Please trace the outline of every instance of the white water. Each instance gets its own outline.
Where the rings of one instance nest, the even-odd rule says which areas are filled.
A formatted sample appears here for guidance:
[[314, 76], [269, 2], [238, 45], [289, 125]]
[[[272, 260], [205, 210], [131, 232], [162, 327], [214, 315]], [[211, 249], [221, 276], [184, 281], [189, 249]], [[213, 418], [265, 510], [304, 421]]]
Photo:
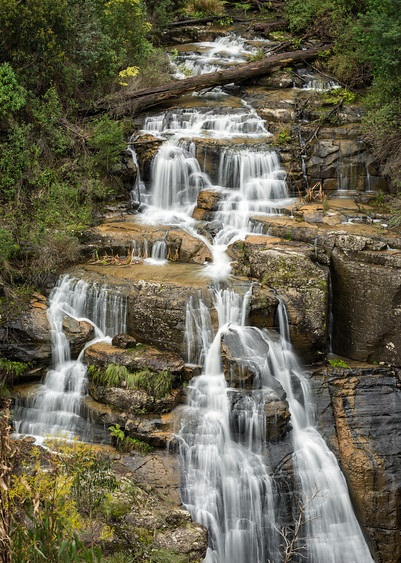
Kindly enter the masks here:
[[[219, 330], [212, 341], [212, 329], [208, 315], [202, 302], [195, 310], [193, 303], [188, 303], [187, 314], [188, 324], [187, 341], [194, 345], [187, 348], [191, 354], [197, 349], [198, 355], [189, 357], [190, 361], [204, 361], [204, 373], [191, 381], [189, 403], [179, 438], [182, 467], [182, 494], [184, 503], [195, 519], [208, 527], [210, 536], [210, 545], [205, 563], [238, 563], [266, 561], [275, 541], [273, 487], [265, 461], [260, 451], [260, 442], [251, 450], [232, 440], [230, 428], [230, 406], [227, 393], [227, 387], [222, 370], [220, 354], [220, 338], [231, 323], [240, 323], [245, 315], [246, 303], [235, 292], [219, 290], [215, 293], [214, 300], [219, 319]], [[252, 423], [249, 419], [244, 425], [249, 427]]]
[[89, 344], [104, 340], [110, 342], [110, 337], [126, 330], [126, 301], [117, 293], [108, 291], [106, 287], [87, 283], [82, 280], [76, 280], [66, 275], [60, 278], [59, 282], [50, 295], [50, 306], [48, 310], [48, 317], [51, 327], [53, 368], [49, 370], [43, 383], [36, 389], [33, 397], [28, 397], [22, 402], [17, 402], [13, 417], [17, 434], [29, 434], [39, 439], [51, 436], [60, 436], [66, 438], [75, 438], [90, 439], [94, 429], [82, 408], [82, 400], [86, 387], [86, 366], [81, 362], [82, 352], [76, 360], [71, 359], [70, 346], [63, 328], [63, 321], [67, 314], [74, 319], [87, 321], [94, 326], [95, 338]]
[[[372, 563], [371, 557], [352, 509], [346, 485], [335, 458], [314, 426], [314, 415], [308, 381], [299, 366], [290, 346], [288, 325], [283, 307], [279, 307], [281, 336], [245, 326], [248, 293], [244, 301], [235, 291], [214, 290], [213, 298], [218, 320], [218, 331], [213, 330], [210, 310], [194, 297], [188, 305], [186, 315], [186, 346], [189, 362], [203, 364], [203, 374], [190, 382], [190, 398], [179, 436], [182, 467], [182, 498], [194, 518], [209, 527], [210, 545], [205, 563], [267, 563], [278, 559], [279, 539], [278, 530], [283, 524], [277, 502], [278, 495], [271, 473], [265, 438], [264, 400], [281, 385], [287, 394], [292, 426], [293, 459], [298, 487], [306, 509], [307, 523], [302, 533], [307, 545], [306, 563]], [[147, 123], [148, 130], [167, 137], [154, 167], [149, 207], [143, 217], [148, 222], [171, 222], [193, 232], [194, 221], [189, 218], [201, 182], [206, 181], [194, 156], [194, 148], [178, 139], [199, 135], [225, 137], [235, 135], [269, 135], [255, 112], [244, 105], [244, 111], [226, 115], [192, 110], [161, 115]], [[22, 417], [28, 432], [32, 434], [65, 431], [72, 436], [81, 429], [75, 423], [85, 380], [80, 361], [71, 362], [60, 321], [63, 309], [75, 316], [85, 315], [101, 325], [103, 334], [123, 331], [124, 312], [116, 324], [111, 323], [109, 311], [120, 310], [117, 301], [112, 308], [100, 297], [101, 291], [91, 298], [93, 315], [78, 305], [93, 293], [82, 283], [63, 278], [52, 295], [54, 319], [55, 377], [46, 379], [40, 402]], [[286, 197], [284, 175], [276, 158], [268, 153], [240, 151], [222, 156], [218, 189], [236, 198], [228, 210], [222, 205], [217, 214], [225, 224], [213, 244], [214, 264], [208, 271], [213, 278], [226, 277], [230, 271], [225, 246], [250, 230], [250, 213], [263, 211], [268, 213], [279, 207], [278, 202]], [[241, 351], [241, 360], [257, 371], [256, 390], [246, 393], [231, 409], [233, 390], [228, 389], [222, 370], [220, 350], [221, 337], [230, 334]], [[70, 382], [77, 367], [77, 386], [71, 389], [72, 407], [65, 415], [51, 398], [56, 394], [64, 406], [71, 387]], [[53, 419], [41, 422], [42, 411]], [[62, 385], [54, 391], [52, 378]], [[70, 362], [76, 367], [68, 373]]]
[[253, 41], [251, 45], [243, 38], [235, 34], [230, 34], [219, 38], [212, 42], [202, 42], [189, 46], [188, 50], [177, 52], [172, 60], [173, 65], [176, 67], [176, 77], [181, 78], [213, 72], [247, 62], [251, 56], [257, 54], [258, 50], [255, 44], [260, 48], [265, 47], [270, 41], [264, 40]]
[[[214, 289], [214, 304], [218, 318], [218, 331], [213, 331], [210, 311], [203, 303], [192, 298], [187, 307], [185, 342], [189, 362], [203, 364], [203, 373], [191, 381], [189, 401], [179, 436], [182, 471], [182, 499], [194, 518], [208, 527], [210, 540], [206, 563], [266, 563], [280, 558], [280, 537], [277, 530], [289, 521], [282, 522], [274, 483], [271, 478], [265, 437], [266, 431], [263, 405], [271, 393], [286, 392], [291, 415], [293, 460], [298, 492], [305, 510], [305, 520], [301, 533], [301, 541], [306, 547], [305, 560], [309, 563], [371, 563], [372, 559], [353, 511], [346, 484], [335, 457], [315, 428], [314, 411], [308, 383], [291, 348], [288, 323], [283, 305], [278, 310], [281, 336], [245, 326], [246, 306], [235, 292]], [[221, 191], [223, 199], [213, 218], [222, 223], [222, 229], [215, 237], [213, 246], [214, 264], [206, 268], [211, 277], [223, 278], [230, 272], [225, 247], [252, 230], [252, 213], [276, 213], [288, 200], [285, 176], [275, 153], [231, 149], [222, 152], [218, 176], [213, 188]], [[213, 136], [222, 139], [235, 135], [266, 135], [266, 130], [252, 110], [245, 105], [249, 119], [243, 120], [243, 114], [229, 110], [225, 115], [194, 109], [177, 110], [148, 120], [145, 129], [170, 140], [169, 150], [174, 151], [183, 137]], [[198, 187], [178, 181], [161, 183], [154, 173], [151, 191], [153, 207], [146, 216], [161, 218], [161, 205], [180, 213], [174, 217], [182, 228], [193, 230], [193, 221], [183, 218], [192, 211]], [[228, 334], [236, 342], [236, 355], [258, 373], [254, 380], [257, 389], [246, 393], [232, 408], [230, 396], [238, 391], [228, 389], [223, 373], [220, 351], [221, 338]], [[192, 164], [197, 179], [200, 168]], [[196, 154], [192, 143], [190, 159]], [[188, 188], [193, 192], [186, 198]], [[293, 518], [297, 517], [295, 503]]]
[[[281, 302], [278, 311], [281, 337], [277, 338], [273, 333], [244, 325], [246, 305], [235, 292], [219, 290], [213, 295], [219, 321], [219, 328], [213, 339], [209, 313], [201, 301], [195, 308], [193, 301], [188, 305], [186, 339], [191, 362], [201, 362], [205, 365], [202, 375], [192, 380], [190, 387], [190, 399], [179, 436], [182, 467], [182, 494], [184, 503], [195, 519], [208, 527], [210, 535], [210, 547], [204, 563], [259, 563], [276, 560], [280, 552], [278, 510], [274, 485], [270, 477], [266, 458], [263, 454], [265, 433], [263, 411], [263, 399], [280, 383], [286, 394], [291, 415], [293, 454], [293, 461], [300, 500], [305, 510], [300, 541], [296, 548], [305, 545], [304, 560], [310, 563], [373, 563], [362, 532], [354, 514], [346, 483], [336, 459], [315, 427], [313, 404], [308, 382], [296, 359], [289, 341], [289, 327], [285, 309]], [[255, 379], [257, 392], [245, 392], [238, 412], [230, 410], [229, 391], [223, 374], [220, 347], [221, 338], [228, 333], [234, 338], [236, 355], [241, 356], [241, 363], [257, 369], [259, 377]], [[233, 433], [233, 419], [235, 423], [236, 439]]]

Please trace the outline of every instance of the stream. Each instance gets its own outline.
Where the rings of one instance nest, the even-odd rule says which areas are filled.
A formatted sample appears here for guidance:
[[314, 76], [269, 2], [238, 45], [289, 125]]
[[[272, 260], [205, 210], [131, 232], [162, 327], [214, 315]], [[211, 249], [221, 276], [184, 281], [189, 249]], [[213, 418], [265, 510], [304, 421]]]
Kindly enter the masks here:
[[[283, 560], [283, 537], [286, 525], [293, 529], [301, 506], [300, 541], [296, 546], [293, 561], [312, 563], [368, 563], [373, 561], [352, 507], [346, 483], [335, 457], [316, 428], [313, 399], [307, 378], [292, 349], [286, 310], [281, 299], [277, 313], [277, 331], [248, 326], [249, 301], [252, 290], [251, 283], [240, 294], [232, 287], [227, 246], [258, 230], [251, 216], [278, 214], [294, 200], [287, 187], [285, 171], [276, 152], [269, 149], [269, 133], [264, 122], [248, 103], [218, 88], [213, 91], [194, 95], [194, 103], [148, 115], [141, 131], [164, 140], [153, 161], [149, 182], [137, 177], [131, 196], [141, 211], [134, 218], [148, 225], [173, 225], [202, 240], [212, 252], [213, 261], [204, 265], [201, 274], [209, 280], [209, 289], [218, 323], [213, 322], [211, 311], [200, 298], [188, 301], [184, 339], [188, 363], [202, 365], [202, 373], [189, 383], [189, 397], [178, 434], [182, 501], [195, 520], [208, 527], [209, 545], [205, 563], [264, 563]], [[95, 336], [89, 345], [126, 331], [126, 303], [122, 295], [110, 292], [108, 288], [78, 280], [67, 275], [62, 277], [50, 296], [49, 318], [52, 326], [54, 364], [33, 398], [15, 407], [14, 418], [17, 433], [44, 437], [50, 435], [77, 436], [86, 440], [100, 439], [82, 408], [80, 399], [85, 392], [86, 372], [81, 353], [77, 360], [71, 360], [62, 320], [64, 312], [78, 320], [86, 320], [94, 326]], [[174, 60], [177, 76], [210, 72], [246, 61], [260, 49], [269, 49], [265, 40], [248, 42], [234, 34], [216, 40], [182, 47]], [[273, 457], [266, 436], [265, 405], [278, 396], [287, 405], [291, 418], [291, 470], [294, 491], [291, 507], [274, 474]], [[199, 192], [205, 188], [220, 195], [212, 219], [215, 226], [212, 238], [199, 233], [192, 215]], [[234, 350], [243, 370], [253, 374], [253, 389], [232, 388], [223, 373], [222, 342]], [[145, 259], [149, 267], [164, 268], [167, 261], [167, 246], [161, 239], [149, 251], [146, 245], [133, 245], [131, 254]], [[208, 175], [196, 157], [199, 139], [219, 150], [219, 163]]]

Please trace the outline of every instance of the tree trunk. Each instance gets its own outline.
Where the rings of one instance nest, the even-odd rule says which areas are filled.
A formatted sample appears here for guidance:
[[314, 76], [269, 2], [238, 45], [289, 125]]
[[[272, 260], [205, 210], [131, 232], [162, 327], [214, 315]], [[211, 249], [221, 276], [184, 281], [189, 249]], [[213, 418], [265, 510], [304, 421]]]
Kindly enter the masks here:
[[157, 105], [169, 99], [174, 98], [189, 92], [198, 91], [232, 83], [239, 83], [259, 76], [268, 74], [280, 68], [315, 59], [324, 46], [307, 49], [274, 54], [257, 61], [243, 64], [229, 69], [187, 78], [148, 89], [144, 89], [133, 92], [120, 92], [108, 100], [103, 100], [94, 108], [86, 112], [87, 116], [108, 111], [118, 115], [134, 115], [149, 107]]

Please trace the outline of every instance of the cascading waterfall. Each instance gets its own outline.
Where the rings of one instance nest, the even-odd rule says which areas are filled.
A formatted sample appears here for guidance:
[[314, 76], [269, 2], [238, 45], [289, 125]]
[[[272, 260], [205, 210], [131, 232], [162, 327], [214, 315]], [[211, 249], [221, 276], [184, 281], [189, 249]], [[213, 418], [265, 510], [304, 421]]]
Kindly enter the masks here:
[[22, 402], [17, 402], [14, 412], [15, 429], [18, 434], [28, 434], [36, 437], [61, 436], [65, 438], [77, 437], [88, 440], [93, 438], [93, 426], [84, 414], [81, 401], [86, 388], [86, 366], [81, 362], [82, 351], [77, 360], [71, 359], [70, 346], [63, 327], [63, 322], [66, 316], [79, 320], [87, 321], [94, 326], [95, 338], [89, 344], [102, 340], [110, 341], [110, 337], [126, 330], [126, 300], [116, 292], [110, 293], [106, 287], [88, 283], [64, 275], [50, 295], [50, 306], [48, 310], [48, 316], [51, 327], [53, 368], [49, 370], [43, 383], [35, 391], [34, 396], [28, 397]]
[[[280, 552], [279, 522], [276, 490], [268, 472], [267, 459], [265, 455], [263, 403], [270, 392], [285, 391], [291, 417], [294, 467], [304, 514], [300, 541], [305, 544], [304, 560], [310, 563], [374, 563], [353, 510], [346, 483], [336, 459], [315, 427], [313, 405], [308, 382], [294, 355], [289, 339], [289, 326], [284, 304], [280, 302], [278, 314], [281, 335], [278, 339], [273, 332], [243, 325], [245, 306], [238, 295], [228, 290], [216, 292], [214, 301], [219, 320], [219, 330], [212, 341], [210, 320], [200, 303], [196, 312], [193, 303], [188, 304], [187, 317], [188, 322], [187, 341], [196, 341], [194, 332], [198, 331], [198, 350], [203, 347], [202, 353], [191, 361], [205, 358], [203, 374], [191, 381], [189, 405], [180, 432], [180, 449], [182, 465], [183, 501], [195, 519], [209, 527], [210, 547], [204, 563], [260, 563], [275, 559]], [[254, 379], [255, 391], [246, 393], [234, 410], [230, 410], [229, 390], [224, 378], [220, 350], [221, 339], [228, 334], [235, 343], [235, 350], [243, 365], [248, 365], [257, 371], [258, 377]]]
[[[281, 168], [277, 153], [271, 151], [267, 152], [244, 150], [240, 151], [226, 150], [221, 155], [219, 170], [219, 185], [230, 188], [228, 195], [220, 205], [216, 218], [225, 225], [229, 225], [241, 231], [250, 232], [252, 228], [249, 223], [251, 214], [269, 214], [278, 213], [280, 208], [290, 201], [286, 181], [286, 172]], [[219, 237], [222, 241], [222, 236], [227, 242], [227, 233], [222, 232]], [[229, 231], [228, 242], [232, 233]]]
[[[199, 331], [198, 342], [204, 347], [200, 356], [188, 358], [193, 362], [205, 358], [203, 374], [191, 381], [189, 404], [179, 437], [183, 484], [182, 489], [183, 501], [194, 518], [208, 527], [210, 536], [210, 545], [205, 563], [248, 563], [267, 561], [268, 554], [274, 551], [277, 541], [277, 533], [274, 527], [273, 485], [262, 453], [260, 439], [251, 450], [232, 439], [231, 433], [230, 406], [227, 391], [227, 386], [222, 369], [220, 353], [220, 338], [232, 323], [240, 323], [244, 319], [247, 302], [234, 292], [227, 290], [220, 290], [215, 293], [215, 304], [219, 320], [219, 329], [210, 345], [212, 328], [202, 306], [195, 313], [192, 302], [188, 304], [187, 315], [188, 323], [187, 340], [193, 342], [194, 319], [201, 319], [196, 325]], [[261, 435], [262, 431], [250, 433], [250, 428], [255, 425], [255, 418], [252, 413], [241, 422], [247, 435]]]
[[[314, 413], [308, 381], [302, 371], [293, 352], [287, 336], [289, 333], [288, 320], [281, 301], [279, 308], [281, 308], [280, 321], [281, 341], [277, 343], [269, 339], [270, 354], [275, 376], [284, 388], [288, 399], [293, 430], [294, 460], [297, 478], [300, 484], [305, 510], [305, 533], [308, 552], [307, 561], [311, 563], [367, 563], [373, 561], [362, 532], [353, 510], [346, 482], [335, 457], [314, 425]], [[301, 397], [297, 398], [293, 387], [302, 389]]]
[[201, 170], [199, 164], [192, 151], [180, 146], [180, 141], [175, 141], [171, 140], [164, 143], [158, 152], [152, 164], [152, 204], [158, 208], [168, 210], [181, 210], [186, 211], [192, 204], [192, 207], [200, 190], [208, 184], [208, 180]]
[[262, 119], [257, 115], [256, 111], [243, 101], [241, 108], [230, 108], [230, 112], [214, 110], [202, 110], [195, 108], [186, 108], [179, 110], [172, 110], [160, 115], [146, 117], [143, 132], [164, 137], [174, 135], [181, 137], [207, 137], [227, 139], [234, 137], [248, 136], [257, 138], [262, 137], [270, 137], [271, 135], [267, 130]]
[[[252, 46], [246, 43], [245, 39], [235, 34], [229, 34], [229, 35], [217, 38], [214, 42], [202, 42], [197, 44], [198, 49], [195, 51], [185, 51], [177, 52], [172, 62], [176, 69], [178, 78], [184, 78], [189, 74], [193, 76], [217, 71], [223, 68], [243, 63], [247, 61], [249, 56], [255, 55], [258, 52], [255, 46]], [[259, 40], [260, 46], [269, 42], [266, 40]]]

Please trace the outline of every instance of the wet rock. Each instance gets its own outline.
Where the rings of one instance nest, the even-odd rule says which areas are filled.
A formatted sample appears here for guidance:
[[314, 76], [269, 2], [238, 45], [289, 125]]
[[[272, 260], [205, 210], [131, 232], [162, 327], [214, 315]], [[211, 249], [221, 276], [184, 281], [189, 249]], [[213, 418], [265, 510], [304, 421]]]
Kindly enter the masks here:
[[35, 370], [36, 376], [39, 377], [45, 372], [46, 368], [51, 362], [51, 331], [49, 322], [47, 316], [47, 301], [45, 297], [39, 293], [35, 293], [32, 298], [28, 309], [17, 314], [7, 325], [7, 330], [0, 331], [0, 354], [15, 361], [31, 363], [31, 372]]
[[207, 222], [206, 224], [202, 226], [202, 227], [198, 232], [202, 235], [207, 237], [211, 243], [213, 239], [223, 227], [223, 223], [219, 221], [215, 220], [213, 221]]
[[290, 414], [287, 401], [282, 400], [272, 391], [269, 395], [265, 395], [265, 399], [264, 408], [266, 424], [266, 440], [270, 442], [274, 442], [282, 438], [289, 431], [290, 427], [289, 423], [290, 421]]
[[65, 315], [63, 319], [63, 329], [66, 337], [70, 345], [71, 355], [76, 359], [87, 343], [94, 339], [95, 335], [94, 328], [91, 323], [84, 321], [79, 321], [67, 315]]
[[133, 336], [123, 333], [124, 334], [119, 334], [113, 337], [111, 344], [115, 347], [125, 349], [129, 349], [134, 348], [138, 344], [137, 339]]
[[220, 202], [223, 196], [222, 192], [217, 190], [207, 189], [199, 192], [197, 199], [197, 203], [192, 215], [194, 219], [199, 220], [205, 221], [209, 221], [212, 217], [212, 212], [217, 210]]
[[163, 140], [154, 136], [150, 134], [140, 135], [134, 142], [133, 144], [137, 157], [138, 163], [141, 171], [141, 175], [142, 179], [146, 181], [150, 179], [150, 171], [152, 162], [158, 151], [160, 147], [163, 142]]
[[185, 348], [183, 335], [185, 330], [187, 306], [191, 299], [196, 302], [200, 297], [207, 307], [212, 308], [211, 294], [208, 290], [208, 279], [203, 275], [203, 269], [199, 266], [187, 264], [167, 264], [162, 267], [153, 266], [142, 263], [121, 266], [96, 264], [82, 266], [72, 271], [71, 275], [80, 277], [92, 283], [106, 284], [111, 291], [116, 290], [127, 298], [127, 333], [135, 336], [138, 341], [181, 354], [185, 354]]
[[173, 352], [162, 351], [152, 346], [141, 344], [134, 348], [128, 350], [115, 347], [111, 344], [101, 342], [92, 345], [85, 350], [84, 357], [84, 362], [89, 365], [93, 365], [99, 368], [104, 368], [110, 364], [118, 364], [124, 366], [131, 372], [145, 370], [149, 370], [155, 372], [169, 371], [175, 377], [179, 377], [184, 371], [185, 364], [182, 358], [177, 354]]
[[333, 306], [334, 324], [333, 347], [336, 353], [361, 361], [383, 361], [401, 366], [401, 253], [397, 251], [382, 251], [370, 252], [365, 249], [364, 241], [357, 238], [352, 241], [351, 249], [348, 240], [346, 250], [342, 243], [333, 250], [331, 258], [332, 262]]
[[261, 77], [256, 80], [256, 85], [263, 86], [269, 88], [292, 88], [294, 81], [293, 77], [292, 72], [283, 71], [279, 71], [269, 76]]
[[156, 242], [165, 241], [167, 252], [166, 259], [176, 262], [184, 262], [201, 264], [211, 260], [211, 252], [202, 240], [183, 231], [167, 226], [157, 226], [144, 225], [131, 221], [108, 221], [86, 232], [86, 254], [99, 259], [104, 255], [122, 256], [126, 257], [128, 263], [151, 257], [153, 246]]
[[[118, 411], [124, 412], [129, 415], [134, 414], [143, 414], [152, 413], [161, 414], [169, 412], [179, 403], [180, 397], [180, 393], [179, 389], [174, 389], [165, 397], [158, 399], [142, 390], [133, 390], [115, 387], [106, 387], [90, 384], [88, 389], [89, 393], [94, 400], [109, 406]], [[141, 433], [137, 432], [138, 436]]]
[[238, 241], [231, 245], [228, 250], [230, 257], [236, 260], [234, 269], [235, 273], [249, 276], [276, 290], [283, 299], [288, 311], [290, 326], [291, 338], [295, 348], [306, 360], [316, 359], [326, 348], [326, 334], [327, 328], [326, 321], [328, 302], [327, 284], [328, 280], [328, 272], [313, 261], [314, 256], [313, 249], [299, 243], [282, 241], [259, 236], [249, 236], [243, 241]]
[[[235, 390], [231, 389], [227, 392], [230, 404], [230, 421], [231, 429], [237, 440], [242, 441], [248, 444], [254, 433], [254, 439], [270, 442], [276, 442], [285, 436], [290, 429], [290, 415], [286, 398], [286, 394], [280, 384], [275, 382], [276, 392], [266, 387], [260, 390]], [[264, 436], [259, 434], [264, 430]]]
[[401, 380], [399, 370], [373, 367], [359, 369], [353, 368], [349, 370], [333, 369], [324, 372], [322, 376], [328, 383], [331, 396], [338, 442], [340, 463], [347, 479], [358, 515], [373, 541], [378, 561], [382, 563], [397, 563], [401, 557], [401, 537], [399, 533], [401, 526], [401, 514], [399, 509], [401, 496], [401, 466], [400, 462], [401, 446]]
[[232, 333], [229, 331], [222, 336], [220, 345], [222, 362], [224, 374], [226, 380], [230, 386], [249, 389], [256, 388], [261, 386], [260, 371], [256, 362], [252, 363], [251, 361], [243, 359], [243, 348], [239, 339], [236, 333]]

